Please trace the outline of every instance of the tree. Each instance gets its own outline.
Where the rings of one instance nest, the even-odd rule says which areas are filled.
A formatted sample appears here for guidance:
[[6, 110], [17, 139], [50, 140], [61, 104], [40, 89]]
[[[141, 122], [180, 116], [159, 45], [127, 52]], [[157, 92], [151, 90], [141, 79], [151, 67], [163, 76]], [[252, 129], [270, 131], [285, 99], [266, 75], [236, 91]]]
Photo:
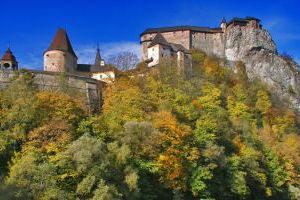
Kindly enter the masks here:
[[117, 67], [119, 69], [123, 71], [125, 71], [131, 69], [135, 67], [139, 61], [138, 56], [135, 54], [131, 52], [123, 52], [116, 55], [113, 55], [108, 58], [108, 63], [113, 65]]

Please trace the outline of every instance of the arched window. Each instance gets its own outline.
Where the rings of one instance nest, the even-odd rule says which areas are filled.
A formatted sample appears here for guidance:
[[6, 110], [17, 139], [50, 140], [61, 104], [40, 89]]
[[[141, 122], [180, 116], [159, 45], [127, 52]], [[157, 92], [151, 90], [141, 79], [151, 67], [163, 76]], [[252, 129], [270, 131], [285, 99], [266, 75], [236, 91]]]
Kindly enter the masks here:
[[2, 65], [6, 68], [9, 68], [11, 66], [10, 63], [4, 63], [4, 65]]

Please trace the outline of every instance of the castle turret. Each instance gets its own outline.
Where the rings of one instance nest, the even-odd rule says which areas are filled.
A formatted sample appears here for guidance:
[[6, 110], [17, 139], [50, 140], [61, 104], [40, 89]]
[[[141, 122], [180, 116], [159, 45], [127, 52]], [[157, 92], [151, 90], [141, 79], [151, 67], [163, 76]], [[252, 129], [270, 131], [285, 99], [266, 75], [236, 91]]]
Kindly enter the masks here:
[[54, 38], [50, 46], [44, 53], [44, 71], [67, 72], [73, 72], [76, 70], [77, 66], [77, 57], [72, 47], [71, 43], [67, 34], [65, 30], [60, 28], [61, 29], [58, 29]]
[[8, 48], [2, 58], [0, 62], [0, 66], [2, 70], [17, 70], [18, 68], [18, 63], [10, 48]]
[[221, 22], [220, 27], [221, 27], [223, 32], [227, 31], [226, 30], [227, 24], [225, 17], [224, 16]]

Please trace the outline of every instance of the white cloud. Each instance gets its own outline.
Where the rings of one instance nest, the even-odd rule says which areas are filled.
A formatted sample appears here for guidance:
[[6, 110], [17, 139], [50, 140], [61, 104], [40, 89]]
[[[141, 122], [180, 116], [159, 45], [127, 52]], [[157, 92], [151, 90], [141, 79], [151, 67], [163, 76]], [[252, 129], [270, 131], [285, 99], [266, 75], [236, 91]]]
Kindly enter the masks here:
[[[134, 42], [127, 42], [123, 41], [125, 42], [116, 42], [100, 44], [100, 52], [102, 57], [107, 60], [111, 55], [116, 55], [122, 52], [131, 52], [135, 54], [140, 58], [140, 46], [138, 43]], [[79, 45], [75, 50], [78, 57], [78, 63], [83, 63], [90, 64], [94, 62], [96, 49], [96, 45]]]

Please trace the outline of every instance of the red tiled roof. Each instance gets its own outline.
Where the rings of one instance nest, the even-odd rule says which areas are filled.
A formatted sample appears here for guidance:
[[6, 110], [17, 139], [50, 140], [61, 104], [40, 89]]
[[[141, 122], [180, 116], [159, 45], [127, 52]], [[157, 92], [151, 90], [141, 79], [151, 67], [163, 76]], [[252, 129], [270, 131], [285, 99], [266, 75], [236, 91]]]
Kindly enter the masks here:
[[53, 50], [58, 50], [70, 53], [76, 57], [77, 59], [77, 57], [72, 47], [71, 43], [67, 34], [65, 30], [61, 28], [60, 27], [57, 31], [55, 36], [50, 46], [45, 52]]
[[17, 62], [15, 57], [10, 49], [11, 48], [8, 48], [3, 56], [1, 60], [8, 61], [10, 61]]

